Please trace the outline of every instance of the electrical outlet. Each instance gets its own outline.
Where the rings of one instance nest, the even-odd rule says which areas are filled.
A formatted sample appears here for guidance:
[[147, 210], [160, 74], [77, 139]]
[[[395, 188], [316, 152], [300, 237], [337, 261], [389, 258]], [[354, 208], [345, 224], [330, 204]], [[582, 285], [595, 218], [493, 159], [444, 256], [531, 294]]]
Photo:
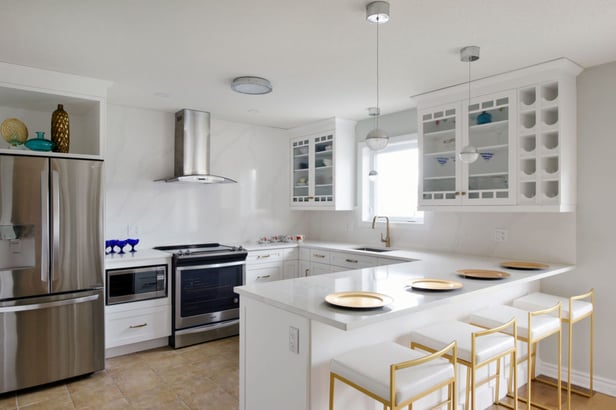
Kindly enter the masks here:
[[497, 242], [502, 242], [507, 241], [508, 233], [508, 231], [504, 229], [496, 229], [494, 232], [494, 240]]
[[291, 326], [289, 328], [289, 351], [296, 354], [299, 354], [299, 329]]

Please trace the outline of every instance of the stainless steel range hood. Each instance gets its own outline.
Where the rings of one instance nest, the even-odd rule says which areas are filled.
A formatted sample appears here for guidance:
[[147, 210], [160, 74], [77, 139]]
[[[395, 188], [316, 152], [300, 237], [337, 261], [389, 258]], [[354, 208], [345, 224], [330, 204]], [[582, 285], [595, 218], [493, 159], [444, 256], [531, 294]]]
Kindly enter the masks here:
[[232, 179], [220, 176], [210, 174], [210, 113], [196, 110], [184, 109], [175, 113], [175, 141], [174, 164], [174, 178], [162, 179], [166, 182], [220, 183], [233, 183], [238, 182]]

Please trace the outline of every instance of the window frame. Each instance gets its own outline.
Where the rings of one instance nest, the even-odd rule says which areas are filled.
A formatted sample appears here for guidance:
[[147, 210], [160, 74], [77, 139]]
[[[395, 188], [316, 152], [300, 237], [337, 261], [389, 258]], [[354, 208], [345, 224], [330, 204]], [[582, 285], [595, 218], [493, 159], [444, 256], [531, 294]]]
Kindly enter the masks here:
[[[368, 178], [368, 172], [374, 168], [376, 157], [379, 153], [397, 151], [411, 148], [418, 149], [418, 142], [417, 133], [411, 133], [390, 137], [388, 146], [384, 150], [378, 151], [373, 151], [369, 149], [365, 141], [358, 141], [358, 197], [359, 211], [358, 215], [360, 224], [367, 225], [371, 223], [373, 217], [374, 207], [374, 188]], [[403, 217], [389, 217], [392, 224], [424, 224], [424, 212], [417, 209], [415, 216]], [[419, 179], [419, 169], [416, 177]], [[410, 147], [406, 147], [407, 144], [413, 145]], [[419, 181], [417, 181], [418, 185], [417, 189], [419, 190]], [[416, 207], [419, 208], [419, 202]]]

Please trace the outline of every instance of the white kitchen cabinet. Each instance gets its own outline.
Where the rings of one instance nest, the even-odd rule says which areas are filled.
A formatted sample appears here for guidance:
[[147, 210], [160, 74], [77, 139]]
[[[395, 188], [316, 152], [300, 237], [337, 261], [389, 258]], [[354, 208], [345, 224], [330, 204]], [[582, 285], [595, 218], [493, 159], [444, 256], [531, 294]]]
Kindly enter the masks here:
[[[420, 202], [423, 206], [436, 205], [482, 205], [513, 204], [515, 200], [514, 187], [511, 182], [515, 172], [515, 160], [511, 142], [514, 132], [514, 122], [509, 119], [516, 114], [511, 105], [515, 95], [511, 90], [474, 99], [470, 103], [454, 103], [419, 111], [420, 122], [419, 126], [421, 158]], [[461, 149], [470, 144], [479, 150], [479, 159], [471, 164], [464, 163], [457, 156]], [[485, 123], [480, 122], [483, 117], [487, 119]]]
[[297, 248], [280, 248], [278, 249], [272, 249], [253, 251], [249, 251], [246, 260], [246, 272], [244, 280], [245, 285], [254, 283], [293, 278], [298, 277], [298, 252]]
[[283, 262], [269, 262], [267, 263], [263, 263], [247, 265], [246, 270], [246, 275], [244, 284], [247, 285], [255, 283], [260, 283], [283, 279]]
[[292, 209], [315, 210], [351, 210], [354, 205], [355, 168], [354, 164], [355, 152], [355, 138], [354, 130], [356, 123], [352, 121], [333, 118], [327, 120], [290, 130], [291, 140], [290, 161], [291, 173], [290, 182], [291, 186], [290, 205]]
[[332, 273], [333, 271], [330, 264], [326, 263], [311, 262], [310, 265], [310, 274], [309, 276], [321, 275], [322, 274]]
[[299, 263], [299, 276], [301, 277], [310, 276], [310, 268], [311, 262], [307, 260], [300, 260]]
[[15, 154], [101, 159], [103, 155], [103, 145], [106, 123], [106, 100], [107, 90], [112, 82], [4, 63], [0, 63], [0, 119], [17, 118], [25, 124], [28, 130], [28, 139], [36, 138], [35, 131], [44, 131], [46, 139], [51, 139], [50, 128], [52, 114], [57, 108], [58, 104], [62, 104], [69, 116], [70, 126], [70, 147], [69, 154], [32, 151], [22, 146], [8, 151], [10, 145], [0, 137], [0, 151]]
[[[469, 211], [573, 211], [575, 207], [575, 184], [576, 108], [575, 79], [582, 68], [564, 58], [550, 62], [472, 82], [471, 87], [473, 97], [468, 105], [468, 87], [464, 84], [417, 97], [420, 158], [420, 194], [419, 205], [422, 210]], [[457, 157], [461, 150], [469, 144], [478, 149], [480, 156], [473, 164], [465, 164]]]
[[105, 325], [105, 345], [106, 349], [116, 348], [120, 346], [132, 344], [160, 338], [165, 338], [171, 334], [171, 305], [168, 297], [162, 299], [107, 306], [105, 312], [106, 316]]
[[373, 256], [365, 255], [361, 255], [356, 253], [336, 252], [330, 252], [330, 265], [333, 267], [342, 268], [345, 270], [359, 269], [368, 267], [372, 267], [377, 265], [377, 257]]

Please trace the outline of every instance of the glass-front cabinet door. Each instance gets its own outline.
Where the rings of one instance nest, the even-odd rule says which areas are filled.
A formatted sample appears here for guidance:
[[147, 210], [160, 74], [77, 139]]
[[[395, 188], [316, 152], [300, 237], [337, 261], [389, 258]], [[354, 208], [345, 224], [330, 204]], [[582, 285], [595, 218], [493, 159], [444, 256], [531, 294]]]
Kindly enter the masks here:
[[459, 176], [461, 171], [457, 158], [460, 142], [461, 121], [457, 120], [460, 116], [460, 104], [456, 103], [421, 111], [419, 115], [420, 121], [419, 125], [420, 159], [420, 204], [425, 206], [434, 205], [457, 205], [460, 201]]
[[[515, 146], [511, 142], [515, 131], [512, 116], [512, 103], [515, 96], [515, 92], [506, 92], [473, 99], [469, 105], [467, 101], [432, 108], [419, 112], [419, 122], [421, 158], [420, 206], [465, 205], [500, 205], [515, 203]], [[477, 160], [468, 164], [461, 161], [458, 155], [463, 148], [470, 145], [479, 152]]]
[[465, 139], [464, 144], [474, 146], [479, 153], [478, 159], [464, 167], [464, 181], [461, 190], [467, 194], [463, 195], [463, 202], [470, 204], [490, 205], [497, 204], [510, 204], [515, 203], [514, 186], [515, 164], [514, 147], [511, 141], [514, 131], [511, 116], [512, 101], [515, 96], [514, 92], [506, 92], [475, 99], [466, 108], [464, 129]]
[[291, 206], [322, 207], [333, 207], [335, 191], [335, 177], [334, 133], [323, 133], [292, 140], [292, 191]]

